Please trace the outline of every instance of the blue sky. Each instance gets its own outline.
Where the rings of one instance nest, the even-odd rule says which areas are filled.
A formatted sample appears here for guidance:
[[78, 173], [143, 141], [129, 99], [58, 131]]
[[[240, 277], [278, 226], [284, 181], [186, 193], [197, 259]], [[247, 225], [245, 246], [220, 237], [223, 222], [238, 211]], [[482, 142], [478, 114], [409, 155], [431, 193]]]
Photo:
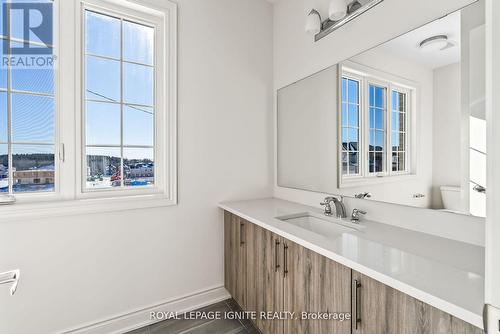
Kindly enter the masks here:
[[[359, 139], [359, 133], [357, 127], [359, 127], [359, 109], [358, 105], [359, 84], [353, 80], [344, 79], [342, 81], [342, 126], [351, 128], [344, 128], [342, 134], [342, 142], [357, 142]], [[370, 86], [369, 93], [369, 126], [373, 129], [384, 129], [384, 121], [385, 95], [384, 88], [374, 86]], [[405, 115], [399, 112], [400, 95], [395, 90], [392, 94], [392, 110], [391, 114], [392, 120], [392, 146], [399, 146], [404, 147], [404, 136], [399, 136], [399, 131], [404, 131], [405, 121]], [[385, 142], [385, 136], [383, 131], [372, 130], [369, 136], [370, 145], [374, 145], [383, 147]]]
[[[121, 20], [112, 17], [87, 11], [86, 16], [87, 33], [85, 42], [86, 58], [86, 98], [94, 101], [86, 101], [86, 120], [89, 131], [86, 139], [88, 145], [118, 145], [120, 141], [120, 99], [124, 102], [123, 111], [123, 137], [124, 145], [136, 145], [153, 146], [154, 122], [154, 81], [153, 54], [154, 32], [152, 28], [129, 22], [123, 20], [123, 50], [120, 49], [121, 35]], [[153, 149], [130, 149], [124, 149], [124, 154], [131, 158], [153, 158]], [[116, 154], [114, 150], [100, 149], [98, 151]], [[123, 97], [121, 93], [120, 80], [123, 80]]]

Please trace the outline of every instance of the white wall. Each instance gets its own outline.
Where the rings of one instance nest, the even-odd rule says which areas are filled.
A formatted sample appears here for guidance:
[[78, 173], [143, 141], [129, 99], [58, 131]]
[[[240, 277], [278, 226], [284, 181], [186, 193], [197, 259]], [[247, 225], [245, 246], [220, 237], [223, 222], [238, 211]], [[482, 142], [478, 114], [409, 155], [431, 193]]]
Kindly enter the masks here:
[[460, 187], [463, 171], [461, 165], [461, 145], [462, 141], [461, 132], [462, 113], [461, 109], [460, 78], [460, 63], [455, 63], [434, 70], [434, 107], [433, 130], [433, 200], [432, 204], [434, 208], [442, 208], [442, 201], [439, 187], [443, 185], [454, 186]]
[[[368, 12], [342, 27], [318, 42], [304, 32], [304, 20], [311, 7], [321, 0], [280, 0], [275, 4], [274, 13], [274, 86], [275, 90], [337, 63], [431, 21], [473, 2], [472, 0], [444, 0], [440, 1], [424, 0], [415, 1], [409, 0], [386, 0]], [[451, 238], [484, 245], [484, 225], [482, 219], [428, 210], [367, 201], [348, 200], [348, 205], [369, 210], [367, 217], [389, 223], [426, 232], [434, 233]], [[275, 182], [274, 193], [276, 197], [312, 204], [317, 206], [323, 194], [278, 187]]]
[[277, 104], [279, 105], [278, 122], [279, 131], [277, 135], [278, 155], [277, 165], [279, 169], [277, 182], [281, 185], [293, 188], [327, 192], [337, 189], [337, 177], [336, 173], [337, 157], [336, 151], [337, 143], [337, 115], [333, 111], [337, 109], [337, 98], [338, 66], [333, 66], [280, 90], [277, 94]]
[[179, 158], [179, 206], [173, 207], [13, 222], [0, 222], [0, 271], [21, 268], [22, 276], [16, 296], [9, 297], [7, 288], [0, 288], [0, 333], [53, 333], [106, 319], [201, 290], [223, 285], [222, 216], [216, 205], [223, 200], [271, 196], [272, 192], [272, 142], [271, 135], [272, 113], [272, 6], [264, 0], [179, 0], [179, 106], [178, 110]]

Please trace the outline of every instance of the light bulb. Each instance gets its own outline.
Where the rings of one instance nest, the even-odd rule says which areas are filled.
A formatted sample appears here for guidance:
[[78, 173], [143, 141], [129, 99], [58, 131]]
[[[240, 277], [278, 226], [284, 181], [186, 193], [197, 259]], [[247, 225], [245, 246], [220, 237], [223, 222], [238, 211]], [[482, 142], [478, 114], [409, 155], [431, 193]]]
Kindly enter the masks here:
[[318, 34], [321, 30], [321, 18], [319, 12], [314, 9], [312, 10], [311, 10], [307, 17], [305, 27], [305, 31], [310, 34], [314, 35]]
[[347, 15], [347, 1], [345, 0], [333, 0], [330, 2], [329, 11], [329, 19], [333, 21], [337, 21], [343, 18]]

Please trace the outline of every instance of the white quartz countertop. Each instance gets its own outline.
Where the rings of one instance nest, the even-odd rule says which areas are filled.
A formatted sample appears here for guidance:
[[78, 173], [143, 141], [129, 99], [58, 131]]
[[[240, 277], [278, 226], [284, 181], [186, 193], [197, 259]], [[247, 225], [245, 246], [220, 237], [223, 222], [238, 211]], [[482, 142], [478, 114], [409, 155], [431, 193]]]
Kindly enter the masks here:
[[280, 220], [275, 217], [305, 212], [322, 213], [321, 209], [274, 198], [263, 199], [220, 203], [219, 207], [346, 266], [476, 326], [482, 328], [482, 309], [484, 302], [484, 248], [478, 246], [371, 221], [361, 220], [361, 230], [344, 233], [335, 238], [321, 235]]

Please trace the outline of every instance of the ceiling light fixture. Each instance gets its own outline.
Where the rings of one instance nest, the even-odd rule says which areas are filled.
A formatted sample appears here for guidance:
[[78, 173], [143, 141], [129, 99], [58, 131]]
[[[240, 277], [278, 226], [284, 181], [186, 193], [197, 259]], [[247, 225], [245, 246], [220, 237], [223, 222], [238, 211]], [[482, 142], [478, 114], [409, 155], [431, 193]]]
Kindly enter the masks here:
[[448, 39], [447, 35], [438, 35], [427, 38], [420, 42], [419, 47], [422, 51], [427, 52], [432, 52], [441, 50], [447, 47], [448, 45]]

